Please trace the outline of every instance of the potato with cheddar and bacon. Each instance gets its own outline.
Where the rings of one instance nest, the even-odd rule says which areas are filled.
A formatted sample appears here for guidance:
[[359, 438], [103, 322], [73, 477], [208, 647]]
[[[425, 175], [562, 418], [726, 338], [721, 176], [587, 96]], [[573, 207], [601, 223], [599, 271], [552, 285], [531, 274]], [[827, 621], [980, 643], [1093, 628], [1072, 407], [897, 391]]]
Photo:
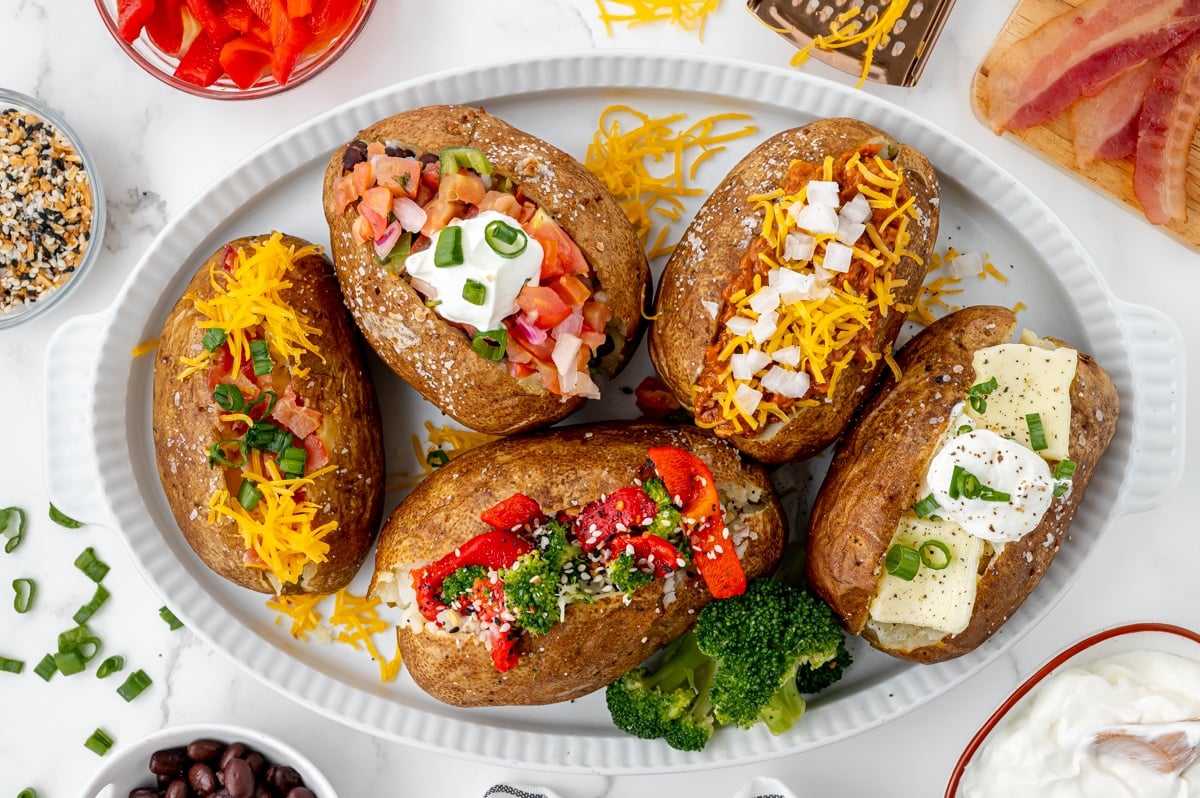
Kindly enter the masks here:
[[839, 437], [865, 392], [887, 363], [905, 317], [919, 293], [937, 236], [939, 186], [933, 167], [922, 154], [857, 119], [828, 119], [779, 133], [758, 146], [735, 167], [706, 201], [667, 263], [658, 289], [649, 353], [665, 384], [700, 426], [732, 441], [743, 453], [765, 462], [784, 462], [814, 454]]
[[384, 481], [380, 413], [358, 335], [344, 306], [331, 264], [316, 246], [297, 238], [277, 234], [239, 239], [221, 247], [201, 266], [166, 320], [157, 348], [153, 384], [153, 434], [158, 470], [168, 503], [188, 544], [211, 570], [239, 585], [265, 593], [331, 593], [346, 585], [356, 574], [374, 540], [381, 518]]

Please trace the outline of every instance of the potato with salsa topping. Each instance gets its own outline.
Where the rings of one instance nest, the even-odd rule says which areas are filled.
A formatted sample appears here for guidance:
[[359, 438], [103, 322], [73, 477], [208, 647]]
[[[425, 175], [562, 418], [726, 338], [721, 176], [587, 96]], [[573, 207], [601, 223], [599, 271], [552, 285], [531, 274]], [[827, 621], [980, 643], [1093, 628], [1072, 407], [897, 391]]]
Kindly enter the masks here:
[[827, 119], [779, 133], [758, 146], [735, 167], [706, 201], [667, 263], [658, 291], [649, 353], [665, 384], [700, 426], [731, 440], [741, 451], [764, 462], [783, 462], [815, 454], [836, 439], [888, 360], [907, 311], [918, 296], [938, 234], [938, 179], [926, 157], [857, 119]]
[[463, 106], [430, 106], [407, 111], [374, 124], [332, 155], [325, 177], [324, 203], [337, 273], [349, 307], [366, 338], [389, 367], [447, 414], [475, 430], [504, 435], [554, 423], [600, 395], [594, 375], [612, 376], [623, 367], [636, 346], [649, 294], [649, 268], [639, 240], [617, 202], [588, 170], [564, 152], [479, 109]]

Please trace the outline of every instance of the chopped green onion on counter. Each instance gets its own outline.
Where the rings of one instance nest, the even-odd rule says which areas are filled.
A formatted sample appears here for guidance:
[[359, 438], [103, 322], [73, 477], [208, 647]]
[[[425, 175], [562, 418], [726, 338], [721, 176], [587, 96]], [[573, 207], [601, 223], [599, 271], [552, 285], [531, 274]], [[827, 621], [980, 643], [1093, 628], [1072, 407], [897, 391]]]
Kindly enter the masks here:
[[90, 737], [86, 740], [84, 745], [99, 756], [103, 756], [110, 750], [114, 743], [113, 738], [101, 728], [97, 727]]
[[82, 526], [82, 522], [70, 517], [63, 513], [51, 502], [49, 505], [49, 516], [52, 521], [61, 526], [72, 529], [78, 528]]
[[19, 578], [12, 581], [12, 585], [15, 592], [14, 607], [17, 613], [22, 614], [27, 613], [32, 607], [36, 596], [37, 588], [36, 582], [32, 579], [26, 578]]
[[139, 669], [129, 675], [116, 691], [126, 702], [130, 702], [139, 695], [152, 684], [152, 680], [143, 670]]
[[160, 617], [166, 622], [172, 631], [179, 629], [184, 625], [173, 613], [168, 607], [164, 606], [160, 608], [159, 613]]
[[77, 557], [74, 563], [77, 568], [82, 571], [88, 578], [97, 583], [101, 582], [110, 569], [110, 566], [98, 559], [95, 555], [93, 548], [89, 546]]

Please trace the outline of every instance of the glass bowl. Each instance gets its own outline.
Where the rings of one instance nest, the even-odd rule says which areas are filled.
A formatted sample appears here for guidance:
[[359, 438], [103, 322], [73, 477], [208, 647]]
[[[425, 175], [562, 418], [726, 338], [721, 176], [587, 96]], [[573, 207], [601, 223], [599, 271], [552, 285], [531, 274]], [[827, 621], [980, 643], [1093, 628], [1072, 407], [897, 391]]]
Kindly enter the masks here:
[[174, 73], [180, 57], [160, 51], [150, 40], [144, 29], [131, 44], [119, 36], [117, 20], [117, 0], [95, 0], [95, 4], [105, 25], [115, 41], [134, 62], [155, 78], [172, 87], [196, 96], [224, 100], [240, 100], [267, 97], [290, 89], [314, 77], [335, 61], [351, 44], [359, 34], [375, 6], [375, 0], [359, 0], [354, 16], [343, 32], [320, 51], [301, 55], [286, 84], [279, 84], [267, 73], [246, 89], [238, 86], [225, 74], [210, 86], [202, 87], [175, 77]]
[[198, 723], [171, 727], [154, 732], [128, 745], [124, 745], [118, 740], [114, 748], [105, 756], [102, 768], [85, 787], [82, 794], [84, 798], [124, 798], [137, 787], [153, 787], [155, 779], [148, 766], [152, 754], [163, 749], [185, 746], [195, 740], [209, 739], [228, 744], [241, 742], [249, 749], [260, 752], [270, 763], [293, 767], [302, 778], [305, 786], [319, 798], [338, 798], [333, 786], [310, 760], [286, 743], [263, 732], [236, 726], [216, 723]]
[[1002, 721], [1030, 695], [1047, 678], [1070, 667], [1087, 665], [1109, 656], [1137, 651], [1146, 651], [1167, 653], [1200, 662], [1200, 633], [1181, 627], [1162, 623], [1142, 622], [1119, 626], [1095, 633], [1065, 649], [1045, 664], [1016, 689], [993, 713], [969, 742], [956, 764], [943, 798], [959, 798], [959, 788], [964, 776]]
[[[9, 307], [7, 289], [0, 297], [0, 330], [12, 327], [39, 316], [61, 301], [80, 281], [101, 253], [106, 221], [105, 200], [96, 165], [79, 138], [62, 117], [35, 98], [0, 87], [0, 114], [12, 109], [38, 118], [54, 129], [78, 155], [87, 178], [91, 215], [91, 222], [79, 232], [87, 237], [86, 247], [77, 262], [52, 279], [62, 279], [58, 286], [42, 293], [34, 301]], [[6, 194], [11, 189], [15, 190], [14, 196], [0, 196], [0, 221], [12, 220], [31, 207], [19, 194], [19, 188], [6, 176], [0, 187], [0, 194]], [[8, 135], [0, 135], [0, 150], [11, 147], [15, 133], [11, 128]], [[0, 266], [0, 278], [17, 279], [17, 275]], [[38, 219], [55, 225], [59, 221], [40, 213]], [[64, 172], [61, 166], [51, 166], [51, 177]], [[26, 132], [25, 141], [30, 142], [33, 138]], [[65, 209], [69, 215], [72, 208], [69, 204]], [[27, 145], [19, 144], [18, 149]]]

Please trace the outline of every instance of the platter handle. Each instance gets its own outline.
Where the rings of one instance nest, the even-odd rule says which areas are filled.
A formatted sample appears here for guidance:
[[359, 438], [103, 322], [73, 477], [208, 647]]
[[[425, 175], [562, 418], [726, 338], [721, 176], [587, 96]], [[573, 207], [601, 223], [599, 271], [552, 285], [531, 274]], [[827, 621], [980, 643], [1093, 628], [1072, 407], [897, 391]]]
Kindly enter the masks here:
[[1150, 510], [1164, 502], [1182, 479], [1184, 464], [1182, 453], [1185, 442], [1185, 345], [1181, 331], [1174, 321], [1160, 311], [1151, 307], [1118, 301], [1115, 307], [1124, 326], [1130, 353], [1135, 397], [1133, 411], [1133, 436], [1131, 466], [1122, 493], [1117, 502], [1118, 511], [1127, 515]]
[[80, 521], [115, 528], [116, 522], [102, 489], [97, 455], [93, 420], [95, 408], [93, 391], [99, 366], [99, 351], [106, 323], [106, 313], [76, 317], [61, 325], [52, 335], [47, 345], [44, 390], [45, 418], [54, 420], [44, 427], [44, 475], [47, 492], [55, 506], [65, 514]]

